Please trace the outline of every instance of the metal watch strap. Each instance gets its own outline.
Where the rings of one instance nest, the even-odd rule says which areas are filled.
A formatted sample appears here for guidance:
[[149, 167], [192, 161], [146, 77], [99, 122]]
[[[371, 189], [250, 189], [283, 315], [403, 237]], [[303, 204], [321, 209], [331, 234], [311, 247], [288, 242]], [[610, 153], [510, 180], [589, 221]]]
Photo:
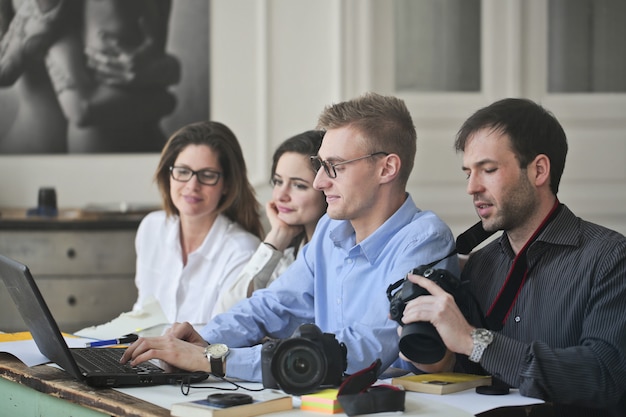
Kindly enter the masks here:
[[473, 330], [471, 334], [473, 342], [473, 349], [471, 353], [468, 358], [471, 362], [479, 363], [482, 357], [484, 352], [489, 345], [493, 340], [493, 334], [490, 330], [478, 328]]
[[487, 346], [488, 345], [477, 343], [475, 343], [472, 351], [468, 359], [473, 362], [478, 363], [479, 363], [485, 350]]

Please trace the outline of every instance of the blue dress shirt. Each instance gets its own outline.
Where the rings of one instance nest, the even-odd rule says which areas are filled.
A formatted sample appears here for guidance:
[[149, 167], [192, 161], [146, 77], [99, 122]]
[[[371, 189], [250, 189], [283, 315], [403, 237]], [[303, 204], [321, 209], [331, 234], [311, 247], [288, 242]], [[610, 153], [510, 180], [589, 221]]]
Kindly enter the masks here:
[[[210, 343], [225, 343], [232, 349], [226, 363], [227, 376], [252, 381], [261, 381], [261, 341], [266, 336], [280, 339], [289, 338], [300, 324], [315, 323], [323, 332], [335, 334], [338, 341], [345, 343], [347, 350], [347, 374], [354, 373], [370, 365], [375, 359], [380, 358], [385, 369], [398, 358], [398, 346], [397, 323], [389, 318], [389, 302], [386, 295], [387, 287], [403, 277], [415, 267], [443, 258], [454, 250], [455, 242], [449, 227], [432, 212], [419, 210], [408, 193], [406, 201], [384, 224], [360, 243], [355, 243], [355, 232], [350, 222], [345, 220], [332, 220], [326, 215], [319, 221], [312, 239], [292, 265], [268, 288], [255, 291], [252, 297], [241, 301], [230, 310], [216, 317], [199, 332]], [[441, 262], [438, 267], [444, 268], [459, 276], [459, 264], [456, 254]]]

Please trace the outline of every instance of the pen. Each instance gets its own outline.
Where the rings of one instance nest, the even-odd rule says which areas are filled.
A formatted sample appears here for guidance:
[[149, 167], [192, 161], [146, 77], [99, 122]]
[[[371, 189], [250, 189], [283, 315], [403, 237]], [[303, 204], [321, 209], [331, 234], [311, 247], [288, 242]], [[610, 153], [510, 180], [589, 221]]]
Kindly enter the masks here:
[[96, 341], [94, 342], [86, 343], [86, 347], [95, 347], [115, 345], [121, 344], [132, 343], [138, 339], [138, 335], [131, 333], [116, 339], [104, 340]]

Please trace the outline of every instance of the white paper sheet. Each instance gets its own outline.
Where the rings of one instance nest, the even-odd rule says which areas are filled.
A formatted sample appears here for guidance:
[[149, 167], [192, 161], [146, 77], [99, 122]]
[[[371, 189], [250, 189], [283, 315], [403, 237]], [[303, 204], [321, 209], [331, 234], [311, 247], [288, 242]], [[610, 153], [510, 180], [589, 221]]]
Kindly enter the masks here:
[[[28, 366], [32, 366], [44, 364], [51, 361], [41, 353], [33, 339], [27, 340], [12, 341], [4, 342], [0, 342], [0, 351], [9, 353], [15, 356]], [[92, 341], [93, 340], [88, 338], [72, 337], [64, 337], [64, 338], [69, 347], [84, 347], [87, 342]]]
[[429, 401], [435, 401], [460, 408], [469, 412], [475, 415], [476, 414], [501, 407], [519, 406], [537, 404], [542, 404], [544, 401], [535, 398], [525, 397], [520, 394], [518, 390], [512, 390], [508, 395], [489, 395], [477, 394], [474, 388], [468, 390], [442, 395], [420, 393], [416, 393], [419, 397]]
[[97, 339], [114, 339], [130, 333], [136, 333], [142, 336], [157, 336], [161, 334], [168, 325], [167, 320], [158, 301], [153, 299], [146, 303], [142, 310], [126, 312], [111, 321], [107, 323], [82, 329], [76, 332], [75, 335]]

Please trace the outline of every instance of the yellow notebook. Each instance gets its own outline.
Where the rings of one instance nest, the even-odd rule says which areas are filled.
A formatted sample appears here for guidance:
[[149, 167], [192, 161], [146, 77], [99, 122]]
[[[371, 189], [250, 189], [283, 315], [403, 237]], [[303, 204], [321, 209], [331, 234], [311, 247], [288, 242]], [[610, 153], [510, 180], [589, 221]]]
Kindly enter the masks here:
[[410, 391], [434, 394], [446, 394], [465, 390], [479, 386], [487, 385], [491, 385], [491, 376], [478, 375], [458, 373], [434, 373], [428, 374], [413, 375], [393, 378], [392, 385], [399, 385], [403, 386], [405, 390]]
[[9, 342], [27, 340], [31, 340], [32, 338], [30, 332], [18, 332], [14, 333], [0, 333], [0, 342]]
[[[26, 332], [4, 333], [0, 333], [0, 342], [11, 342], [27, 340], [32, 340], [32, 336], [30, 332], [24, 331]], [[61, 333], [65, 337], [74, 337], [76, 336], [66, 333]]]

